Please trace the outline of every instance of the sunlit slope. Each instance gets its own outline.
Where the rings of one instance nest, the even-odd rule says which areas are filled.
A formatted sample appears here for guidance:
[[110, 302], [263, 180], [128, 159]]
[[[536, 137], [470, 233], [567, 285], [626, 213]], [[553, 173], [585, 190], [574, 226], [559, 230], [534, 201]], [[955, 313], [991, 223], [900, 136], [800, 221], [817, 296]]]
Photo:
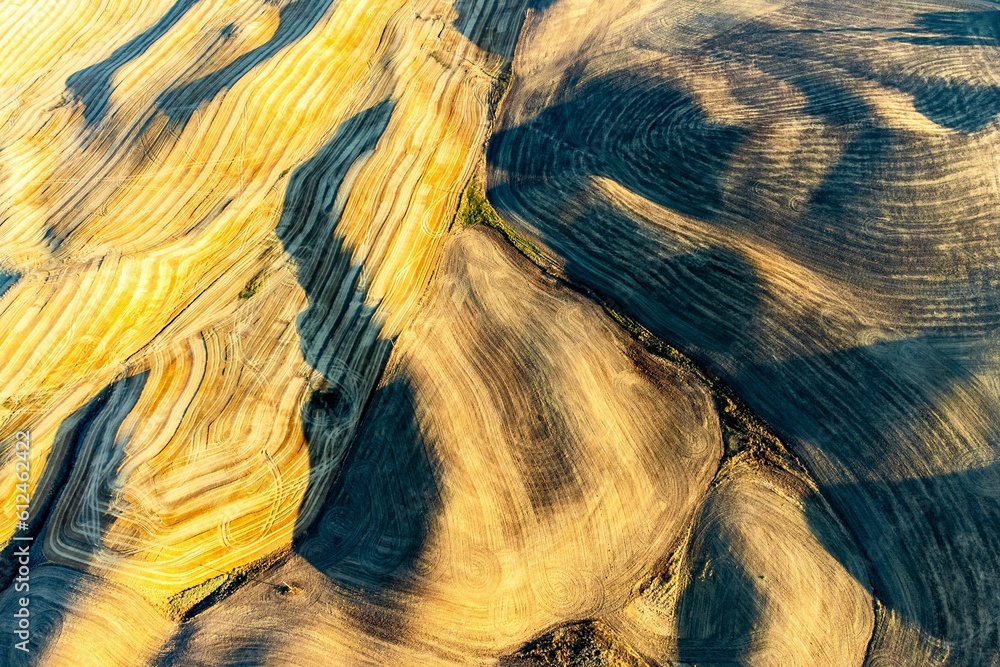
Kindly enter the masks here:
[[170, 649], [176, 664], [230, 665], [400, 664], [489, 664], [560, 623], [606, 617], [624, 608], [682, 544], [686, 529], [723, 455], [720, 425], [708, 387], [696, 373], [651, 355], [619, 329], [598, 306], [546, 278], [493, 232], [479, 228], [459, 233], [448, 245], [424, 307], [401, 336], [322, 514], [290, 559], [182, 627]]
[[[175, 630], [175, 624], [145, 599], [130, 589], [110, 583], [105, 579], [84, 573], [77, 569], [52, 564], [36, 565], [31, 568], [29, 592], [30, 604], [32, 637], [29, 642], [30, 653], [25, 653], [13, 647], [14, 642], [5, 642], [2, 654], [6, 665], [38, 664], [43, 665], [71, 665], [75, 667], [120, 667], [155, 664], [155, 655]], [[12, 599], [19, 597], [9, 588], [0, 598], [4, 613], [10, 615], [19, 609]]]
[[[1000, 367], [1000, 168], [1000, 11], [995, 3], [514, 0], [334, 0], [14, 2], [0, 8], [0, 403], [0, 584], [12, 580], [14, 534], [32, 536], [33, 654], [0, 645], [0, 665], [571, 665], [990, 665], [1000, 660]], [[14, 432], [31, 432], [31, 521], [16, 526]], [[0, 595], [0, 615], [10, 619], [20, 596], [10, 585]]]
[[701, 508], [689, 541], [666, 576], [651, 583], [625, 610], [607, 619], [622, 641], [655, 664], [837, 665], [863, 665], [875, 620], [864, 561], [841, 526], [801, 471], [746, 450], [729, 460], [717, 476], [712, 492]]
[[[1000, 588], [998, 478], [1000, 265], [996, 240], [1000, 219], [1000, 24], [996, 3], [650, 2], [620, 6], [565, 0], [528, 15], [514, 62], [516, 76], [488, 150], [488, 196], [509, 226], [571, 281], [589, 288], [716, 372], [792, 446], [868, 562], [855, 576], [873, 587], [879, 611], [869, 656], [877, 664], [989, 664], [1000, 652]], [[777, 596], [801, 594], [766, 578], [751, 588], [764, 607]], [[753, 627], [745, 626], [745, 646], [727, 659], [770, 665], [752, 651]], [[722, 530], [732, 518], [719, 502]], [[810, 531], [822, 544], [824, 531], [810, 522]], [[835, 559], [850, 560], [827, 545]]]
[[[214, 3], [179, 0], [173, 3], [67, 3], [7, 3], [2, 9], [4, 26], [17, 26], [0, 44], [5, 98], [0, 177], [0, 263], [6, 276], [0, 309], [0, 387], [5, 448], [17, 428], [31, 430], [35, 535], [48, 517], [35, 551], [60, 566], [51, 576], [82, 570], [137, 591], [162, 611], [182, 612], [196, 600], [171, 596], [289, 546], [294, 527], [308, 524], [334, 473], [395, 336], [422, 292], [485, 135], [490, 97], [504, 54], [480, 48], [477, 16], [457, 16], [449, 4], [315, 1]], [[4, 450], [3, 538], [14, 532], [13, 462]], [[510, 20], [505, 31], [493, 26], [494, 46], [512, 42], [519, 24]]]

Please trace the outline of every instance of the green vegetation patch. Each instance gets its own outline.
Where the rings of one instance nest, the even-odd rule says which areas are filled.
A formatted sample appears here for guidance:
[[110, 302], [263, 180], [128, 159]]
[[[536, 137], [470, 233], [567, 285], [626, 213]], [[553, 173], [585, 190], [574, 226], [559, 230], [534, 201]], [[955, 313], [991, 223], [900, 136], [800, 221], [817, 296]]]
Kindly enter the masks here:
[[247, 282], [243, 289], [237, 297], [241, 300], [251, 299], [263, 286], [268, 276], [262, 272], [257, 274]]
[[179, 592], [167, 600], [167, 612], [172, 619], [180, 621], [193, 616], [216, 604], [230, 595], [249, 581], [272, 584], [257, 578], [283, 556], [285, 552], [277, 552], [261, 559], [224, 573], [220, 571], [218, 575], [209, 579], [202, 583]]
[[495, 229], [505, 236], [520, 252], [536, 264], [547, 265], [543, 255], [537, 246], [514, 230], [511, 226], [507, 224], [492, 206], [486, 197], [483, 185], [478, 179], [472, 178], [464, 191], [458, 211], [457, 220], [462, 227], [472, 227], [481, 224]]
[[187, 611], [210, 596], [210, 595], [224, 586], [231, 577], [227, 574], [221, 574], [207, 580], [202, 583], [182, 591], [167, 600], [169, 615], [176, 620], [181, 619]]

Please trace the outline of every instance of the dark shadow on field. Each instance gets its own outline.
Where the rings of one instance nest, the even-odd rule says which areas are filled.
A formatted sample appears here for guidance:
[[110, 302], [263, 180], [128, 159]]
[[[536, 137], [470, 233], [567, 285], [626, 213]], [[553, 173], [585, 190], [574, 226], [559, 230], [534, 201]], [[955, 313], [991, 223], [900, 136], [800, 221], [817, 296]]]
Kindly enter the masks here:
[[[56, 433], [49, 457], [39, 479], [31, 501], [29, 528], [14, 535], [34, 537], [30, 544], [29, 587], [36, 586], [30, 578], [46, 560], [43, 551], [50, 527], [48, 521], [58, 505], [76, 502], [86, 490], [95, 491], [91, 485], [98, 479], [101, 485], [96, 489], [97, 504], [73, 515], [72, 534], [64, 524], [60, 531], [61, 538], [83, 552], [92, 553], [101, 547], [101, 539], [114, 517], [110, 511], [115, 500], [114, 473], [123, 451], [117, 439], [122, 423], [135, 406], [148, 378], [148, 370], [116, 381], [104, 388], [84, 405], [63, 421]], [[72, 606], [71, 590], [46, 589], [44, 597], [49, 606], [43, 606], [40, 599], [31, 608], [31, 656], [42, 654], [47, 643], [58, 636], [61, 620], [59, 609]], [[0, 574], [5, 590], [4, 597], [10, 596], [7, 605], [12, 605], [21, 595], [15, 590], [18, 561], [14, 553], [25, 541], [12, 541], [0, 554]], [[11, 641], [5, 665], [23, 664], [23, 653], [14, 649]]]
[[[731, 547], [711, 517], [703, 513], [697, 523], [698, 535], [689, 552], [690, 561], [684, 565], [691, 575], [676, 601], [676, 661], [662, 662], [650, 656], [641, 656], [641, 665], [677, 664], [690, 665], [744, 665], [754, 648], [758, 625], [762, 619], [762, 600], [755, 581], [731, 551]], [[597, 665], [639, 665], [639, 661], [630, 658], [635, 650], [613, 634], [604, 630], [601, 621], [571, 621], [540, 634], [498, 660], [500, 667], [541, 667], [551, 665], [571, 665], [578, 667]]]
[[[1000, 467], [982, 464], [992, 456], [976, 453], [947, 413], [950, 394], [977, 390], [972, 377], [977, 365], [977, 346], [985, 353], [988, 342], [928, 335], [819, 355], [767, 366], [745, 368], [736, 390], [793, 443], [807, 443], [859, 478], [855, 483], [820, 484], [820, 491], [854, 536], [870, 566], [874, 595], [929, 636], [945, 639], [963, 651], [995, 651], [1000, 645], [994, 611], [1000, 600]], [[825, 532], [816, 528], [816, 517], [809, 516], [814, 532], [840, 562], [863, 583], [866, 579], [854, 569]], [[994, 450], [1000, 449], [1000, 424], [994, 424], [982, 436]], [[930, 466], [954, 468], [955, 473], [928, 473]]]
[[[349, 190], [344, 185], [348, 173], [370, 157], [389, 122], [395, 106], [387, 98], [342, 122], [327, 142], [291, 172], [276, 232], [308, 301], [296, 321], [303, 358], [313, 370], [312, 392], [300, 411], [309, 460], [309, 478], [295, 525], [293, 547], [326, 577], [346, 588], [357, 581], [356, 597], [366, 599], [379, 593], [364, 587], [362, 582], [381, 582], [387, 591], [423, 538], [418, 522], [426, 508], [413, 504], [411, 495], [394, 496], [391, 489], [404, 487], [421, 474], [417, 436], [406, 413], [408, 388], [399, 384], [376, 391], [374, 403], [388, 391], [401, 400], [392, 404], [405, 412], [389, 427], [379, 418], [369, 427], [386, 440], [361, 439], [356, 433], [357, 423], [372, 401], [371, 378], [381, 373], [393, 343], [381, 337], [373, 306], [366, 304], [360, 269], [337, 229]], [[281, 569], [281, 561], [258, 575], [245, 580], [196, 607], [158, 657], [156, 664], [165, 667], [201, 657], [190, 655], [204, 638], [195, 619], [210, 615], [243, 585], [259, 585], [267, 594], [276, 596], [269, 618], [279, 618], [291, 608], [288, 623], [297, 623], [294, 611], [304, 600], [271, 578]], [[283, 648], [267, 639], [273, 628], [252, 626], [235, 633], [223, 654], [209, 656], [212, 665], [262, 664]], [[384, 524], [395, 510], [417, 513], [389, 528]], [[358, 618], [382, 628], [384, 619]], [[360, 374], [370, 370], [368, 381]]]
[[818, 28], [763, 30], [764, 34], [826, 35], [855, 33], [876, 35], [884, 34], [892, 41], [922, 46], [952, 47], [957, 46], [1000, 46], [1000, 9], [980, 11], [956, 11], [922, 12], [915, 15], [913, 26], [905, 28], [876, 26], [872, 27]]
[[[27, 531], [20, 531], [15, 535], [34, 536], [33, 555], [40, 557], [47, 521], [56, 502], [68, 502], [63, 496], [73, 497], [65, 488], [73, 471], [78, 470], [78, 479], [83, 482], [86, 475], [81, 471], [96, 464], [95, 451], [113, 457], [116, 452], [115, 437], [122, 423], [137, 402], [148, 377], [148, 370], [138, 374], [118, 380], [104, 388], [60, 424], [53, 441], [51, 451], [43, 469], [30, 471], [34, 475], [39, 475], [34, 493], [31, 497], [29, 527]], [[95, 536], [100, 536], [110, 521], [107, 511], [114, 499], [111, 489], [101, 489], [107, 492], [100, 498], [100, 507], [90, 509], [99, 526], [76, 526], [89, 528]], [[13, 575], [13, 564], [9, 554], [19, 545], [13, 541], [0, 554], [0, 587], [8, 586]], [[93, 471], [101, 477], [101, 470]], [[97, 549], [99, 542], [90, 546]]]
[[[296, 322], [305, 361], [322, 376], [324, 386], [318, 387], [303, 408], [302, 419], [310, 457], [310, 478], [300, 515], [317, 518], [312, 524], [297, 524], [295, 550], [338, 585], [372, 601], [391, 601], [393, 589], [404, 585], [423, 544], [436, 501], [436, 479], [415, 420], [410, 388], [400, 380], [377, 389], [369, 404], [369, 389], [347, 369], [385, 365], [392, 342], [380, 339], [373, 308], [365, 304], [359, 268], [335, 231], [343, 205], [341, 186], [350, 168], [372, 152], [391, 118], [393, 105], [385, 100], [344, 122], [327, 144], [290, 176], [285, 206], [276, 231], [286, 251], [295, 262], [297, 278], [309, 301]], [[351, 432], [363, 410], [366, 416], [356, 436]], [[386, 627], [371, 630], [386, 633]]]
[[[115, 381], [99, 393], [83, 410], [80, 423], [71, 425], [72, 430], [68, 432], [68, 446], [71, 452], [67, 458], [61, 459], [65, 467], [65, 483], [59, 485], [57, 504], [53, 506], [53, 512], [60, 512], [60, 505], [78, 502], [82, 496], [96, 497], [97, 506], [86, 506], [84, 517], [96, 521], [97, 525], [72, 524], [73, 534], [69, 534], [65, 525], [61, 533], [64, 542], [76, 538], [74, 548], [81, 551], [93, 551], [101, 548], [103, 535], [117, 517], [110, 511], [118, 497], [118, 472], [125, 455], [125, 443], [120, 440], [118, 432], [123, 422], [136, 405], [148, 379], [149, 370]], [[46, 524], [40, 537], [44, 540], [50, 527]], [[99, 486], [94, 487], [94, 480], [100, 480]]]
[[[820, 30], [778, 29], [768, 24], [754, 23], [709, 45], [718, 58], [750, 61], [768, 73], [799, 87], [815, 102], [818, 92], [826, 99], [839, 78], [861, 78], [912, 96], [915, 109], [936, 124], [963, 133], [978, 132], [994, 122], [1000, 113], [1000, 86], [958, 80], [924, 68], [914, 68], [909, 71], [893, 71], [873, 68], [862, 58], [852, 56], [872, 47], [868, 42], [859, 43], [855, 52], [841, 44], [832, 49], [822, 39], [824, 35], [851, 33], [868, 36], [885, 35], [886, 41], [941, 48], [975, 46], [993, 49], [1000, 45], [1000, 10], [979, 12], [941, 12], [918, 14], [913, 28], [863, 28]], [[823, 83], [811, 93], [810, 88], [817, 79]], [[815, 38], [807, 40], [802, 38], [805, 33]]]
[[84, 109], [84, 118], [87, 125], [92, 125], [98, 122], [104, 117], [112, 91], [112, 80], [119, 69], [140, 56], [152, 45], [169, 31], [200, 0], [176, 0], [169, 10], [153, 25], [118, 48], [105, 60], [77, 71], [67, 78], [66, 86], [71, 95], [82, 102]]
[[19, 274], [0, 271], [0, 299], [12, 287], [17, 283], [21, 276]]
[[[595, 290], [615, 306], [649, 326], [654, 322], [661, 332], [669, 331], [668, 341], [690, 341], [693, 347], [688, 350], [701, 359], [711, 359], [719, 355], [740, 354], [756, 324], [762, 296], [758, 275], [740, 254], [723, 247], [709, 246], [691, 250], [669, 251], [672, 241], [668, 235], [643, 226], [608, 204], [594, 201], [580, 208], [569, 227], [552, 227], [544, 241], [560, 249], [566, 262], [565, 270], [572, 281]], [[614, 286], [610, 291], [601, 286]]]
[[[0, 663], [6, 667], [32, 667], [45, 664], [44, 652], [53, 642], [58, 640], [64, 625], [64, 614], [79, 602], [80, 591], [78, 586], [90, 576], [68, 568], [41, 563], [41, 544], [31, 548], [28, 589], [19, 591], [12, 587], [0, 594], [0, 612], [3, 616], [4, 641], [0, 645]], [[19, 599], [26, 595], [29, 601], [30, 623], [28, 644], [29, 652], [20, 651], [15, 644], [23, 640], [14, 633], [13, 616], [20, 608]]]
[[[320, 375], [301, 414], [304, 434], [309, 447], [310, 479], [299, 516], [312, 517], [323, 499], [371, 390], [364, 386], [356, 370], [368, 366], [381, 367], [387, 359], [392, 342], [379, 339], [379, 325], [373, 320], [375, 309], [365, 303], [365, 296], [360, 280], [361, 267], [353, 263], [351, 255], [336, 230], [344, 203], [341, 187], [350, 167], [369, 157], [388, 124], [394, 107], [387, 99], [343, 121], [329, 141], [291, 174], [282, 212], [275, 232], [295, 266], [296, 277], [308, 300], [307, 308], [296, 319], [303, 358]], [[296, 527], [297, 533], [305, 528], [300, 519]]]
[[519, 179], [545, 187], [570, 189], [584, 177], [602, 175], [661, 205], [701, 219], [713, 219], [721, 205], [721, 177], [729, 158], [746, 134], [743, 128], [710, 120], [691, 97], [653, 72], [618, 72], [564, 91], [563, 99], [524, 125], [498, 132], [490, 139], [487, 160], [498, 168], [510, 161]]
[[904, 83], [899, 86], [902, 91], [913, 93], [915, 109], [938, 124], [964, 132], [977, 132], [994, 122], [1000, 112], [1000, 86], [983, 86], [960, 82], [948, 84], [940, 83], [931, 85], [916, 83], [913, 87]]
[[[991, 664], [1000, 646], [1000, 620], [995, 613], [1000, 595], [1000, 584], [996, 576], [1000, 546], [1000, 465], [995, 464], [956, 472], [902, 480], [868, 481], [823, 486], [821, 492], [860, 535], [866, 555], [874, 565], [873, 593], [886, 605], [902, 613], [905, 622], [913, 623], [930, 644], [949, 650], [949, 664], [973, 666]], [[807, 502], [807, 518], [815, 535], [846, 568], [851, 561], [838, 548], [837, 538], [817, 527], [817, 517], [808, 511], [815, 505]]]
[[[297, 323], [303, 355], [310, 365], [329, 380], [335, 375], [334, 356], [341, 341], [329, 337], [339, 330], [335, 324], [348, 318], [370, 320], [374, 311], [364, 304], [364, 296], [358, 282], [361, 267], [352, 264], [350, 254], [336, 230], [344, 202], [338, 200], [338, 194], [349, 169], [372, 153], [389, 122], [394, 106], [389, 100], [384, 100], [343, 122], [329, 141], [311, 158], [295, 169], [289, 178], [286, 197], [276, 232], [285, 250], [294, 261], [297, 279], [308, 299], [308, 308], [298, 316]], [[342, 399], [330, 396], [318, 400], [328, 407], [336, 406]], [[356, 403], [358, 398], [345, 395], [344, 399]]]
[[[403, 380], [397, 379], [378, 389], [318, 519], [296, 545], [297, 552], [357, 601], [363, 600], [391, 610], [398, 604], [398, 594], [406, 591], [419, 575], [417, 565], [440, 503], [437, 468], [416, 420], [412, 388]], [[389, 615], [369, 623], [360, 617], [366, 632], [389, 639], [397, 631]]]
[[[749, 60], [804, 93], [807, 113], [821, 119], [844, 144], [816, 183], [784, 173], [785, 183], [765, 179], [762, 193], [753, 187], [770, 145], [743, 139], [746, 130], [708, 122], [691, 101], [659, 80], [630, 74], [563, 89], [558, 103], [521, 126], [509, 126], [491, 138], [488, 153], [488, 198], [513, 227], [528, 230], [563, 260], [568, 279], [612, 303], [725, 380], [806, 462], [871, 482], [818, 484], [874, 571], [868, 578], [816, 528], [833, 553], [862, 582], [871, 581], [878, 599], [931, 636], [958, 642], [974, 636], [979, 652], [1000, 649], [994, 616], [1000, 602], [1000, 503], [986, 501], [974, 488], [988, 472], [961, 459], [981, 443], [1000, 451], [1000, 424], [983, 421], [1000, 403], [979, 377], [984, 368], [992, 368], [1000, 310], [996, 253], [979, 240], [997, 225], [987, 203], [970, 195], [968, 182], [940, 181], [948, 175], [950, 148], [963, 140], [960, 135], [923, 138], [884, 125], [836, 74], [863, 75], [784, 36], [779, 39], [752, 32], [729, 34], [708, 51], [721, 60]], [[591, 176], [605, 176], [665, 208], [744, 235], [755, 235], [795, 263], [845, 284], [861, 286], [897, 305], [905, 323], [890, 342], [862, 341], [845, 350], [836, 324], [819, 312], [801, 309], [798, 294], [776, 292], [737, 251], [713, 245], [695, 248], [665, 228], [644, 221], [591, 187]], [[782, 188], [803, 197], [796, 210], [779, 210], [767, 192]], [[944, 262], [939, 245], [948, 242], [960, 270]], [[984, 115], [955, 119], [959, 129], [978, 126]], [[936, 190], [923, 192], [910, 185], [923, 177]], [[926, 100], [941, 94], [941, 85], [930, 84]], [[903, 86], [903, 81], [880, 75], [883, 85]]]
[[917, 36], [896, 37], [897, 40], [917, 45], [946, 46], [985, 46], [1000, 47], [1000, 8], [992, 10], [978, 11], [956, 11], [926, 12], [918, 14], [914, 28]]
[[[247, 74], [311, 32], [329, 12], [335, 0], [293, 0], [279, 8], [279, 25], [267, 42], [239, 56], [228, 64], [195, 80], [179, 84], [159, 94], [152, 110], [143, 111], [139, 118], [114, 120], [96, 125], [94, 135], [85, 143], [83, 161], [100, 165], [87, 182], [112, 181], [125, 185], [131, 183], [145, 170], [173, 148], [197, 110], [233, 86]], [[97, 215], [102, 206], [115, 197], [102, 189], [71, 187], [67, 192], [70, 196], [51, 212], [44, 235], [51, 250], [56, 253], [78, 226]], [[113, 78], [115, 64], [122, 56], [73, 75], [71, 84], [86, 88], [85, 113], [97, 121], [105, 114], [110, 90], [102, 89], [102, 80]], [[201, 219], [180, 233], [188, 233], [220, 215], [232, 202], [219, 197]], [[155, 34], [138, 42], [134, 48], [148, 48], [148, 41], [170, 28], [165, 25]], [[233, 28], [227, 25], [215, 39], [228, 40]], [[168, 15], [175, 22], [181, 18], [175, 12]]]
[[[155, 664], [159, 667], [196, 663], [218, 667], [271, 664], [301, 641], [315, 656], [316, 639], [299, 640], [300, 631], [315, 632], [324, 627], [324, 620], [315, 617], [328, 611], [332, 603], [362, 635], [390, 642], [400, 639], [406, 623], [405, 595], [422, 572], [420, 558], [440, 504], [438, 467], [417, 423], [412, 387], [400, 378], [377, 388], [365, 412], [364, 419], [336, 473], [336, 479], [317, 517], [294, 541], [293, 550], [307, 562], [288, 568], [282, 560], [246, 585], [251, 588], [208, 608], [203, 614], [186, 619]], [[246, 613], [247, 624], [232, 619]], [[334, 588], [316, 580], [326, 577]], [[216, 639], [223, 632], [226, 641]]]
[[[435, 508], [436, 479], [413, 414], [413, 401], [409, 385], [398, 380], [373, 391], [358, 369], [382, 371], [393, 342], [382, 338], [373, 306], [366, 304], [360, 269], [337, 229], [348, 193], [344, 182], [350, 170], [369, 158], [386, 129], [395, 106], [386, 99], [344, 121], [317, 153], [292, 171], [276, 231], [309, 303], [295, 320], [304, 359], [314, 371], [313, 391], [300, 411], [308, 450], [310, 474], [294, 531], [293, 550], [357, 602], [392, 605], [394, 593], [404, 587], [424, 541]], [[269, 641], [270, 631], [285, 634], [264, 623], [235, 633], [225, 653], [210, 656], [213, 665], [263, 664], [283, 648]], [[190, 657], [204, 639], [196, 619], [214, 614], [227, 602], [217, 598], [198, 615], [186, 621], [156, 662], [164, 667]], [[253, 580], [275, 599], [270, 617], [297, 625], [304, 599], [283, 589], [273, 577], [283, 569], [280, 561]], [[381, 615], [370, 608], [354, 617], [351, 606], [344, 610], [372, 636], [392, 636], [398, 617], [391, 608]]]
[[737, 558], [733, 557], [728, 542], [711, 529], [713, 522], [710, 518], [702, 528], [691, 569], [692, 579], [680, 594], [677, 604], [677, 649], [680, 662], [703, 665], [744, 665], [753, 647], [755, 630], [762, 618], [760, 607], [762, 603], [754, 582]]
[[525, 16], [526, 8], [542, 10], [549, 6], [554, 0], [454, 0], [454, 10], [458, 14], [453, 23], [456, 30], [482, 49], [508, 59], [512, 58], [516, 44]]
[[298, 41], [315, 28], [333, 4], [334, 0], [294, 0], [279, 9], [279, 25], [267, 42], [238, 57], [231, 63], [198, 79], [177, 86], [160, 94], [155, 107], [169, 119], [169, 125], [183, 129], [199, 106], [210, 101], [223, 91], [229, 89], [254, 68], [272, 58], [286, 47]]
[[[660, 78], [629, 72], [616, 81], [608, 78], [585, 84], [578, 93], [569, 88], [561, 101], [526, 124], [498, 132], [490, 140], [487, 155], [489, 168], [517, 180], [517, 188], [502, 182], [489, 188], [488, 197], [500, 213], [535, 225], [542, 240], [564, 258], [569, 279], [594, 290], [644, 323], [671, 329], [669, 340], [695, 341], [703, 357], [730, 349], [744, 339], [759, 307], [759, 289], [753, 269], [738, 254], [723, 247], [689, 248], [661, 229], [640, 223], [615, 205], [589, 192], [591, 176], [604, 176], [662, 206], [696, 218], [717, 222], [723, 207], [721, 179], [732, 154], [744, 136], [743, 129], [709, 121], [691, 98]], [[722, 306], [726, 318], [711, 315]]]

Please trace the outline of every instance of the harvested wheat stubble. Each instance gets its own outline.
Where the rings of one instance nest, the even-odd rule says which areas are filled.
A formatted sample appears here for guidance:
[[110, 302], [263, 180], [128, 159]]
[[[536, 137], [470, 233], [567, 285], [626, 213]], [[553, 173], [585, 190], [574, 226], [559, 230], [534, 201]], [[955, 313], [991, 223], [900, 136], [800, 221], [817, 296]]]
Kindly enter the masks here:
[[[245, 659], [271, 664], [293, 659], [279, 635], [294, 635], [298, 664], [309, 664], [307, 656], [328, 654], [348, 665], [386, 655], [401, 664], [484, 664], [513, 651], [553, 626], [606, 615], [621, 609], [675, 548], [723, 453], [721, 434], [711, 395], [698, 375], [651, 355], [616, 328], [599, 307], [546, 278], [492, 232], [477, 226], [450, 239], [421, 312], [396, 342], [391, 360], [319, 520], [295, 548], [294, 558], [267, 574], [269, 583], [255, 584], [187, 623], [174, 650], [184, 660], [209, 660], [205, 664], [240, 664], [225, 656], [234, 648]], [[321, 572], [333, 583], [320, 589], [324, 614], [313, 614], [297, 595], [264, 607], [250, 601], [292, 576], [321, 579]]]
[[28, 592], [31, 627], [30, 653], [17, 649], [13, 643], [5, 641], [0, 657], [2, 664], [14, 667], [30, 664], [77, 665], [81, 667], [125, 667], [138, 664], [149, 664], [176, 626], [140, 595], [75, 569], [47, 564], [32, 568], [30, 576], [30, 590], [18, 592], [11, 587], [0, 596], [0, 609], [8, 619], [19, 609], [17, 600]]
[[[720, 473], [711, 494], [702, 507], [689, 544], [678, 565], [673, 608], [649, 591], [621, 617], [622, 637], [661, 663], [785, 665], [837, 665], [862, 664], [874, 621], [864, 562], [851, 548], [852, 543], [806, 482], [790, 470], [762, 463], [745, 454], [731, 459]], [[674, 632], [668, 637], [658, 636], [657, 627], [666, 613], [672, 614]], [[823, 541], [814, 533], [822, 530]]]
[[[8, 434], [30, 429], [37, 556], [138, 594], [165, 618], [175, 618], [233, 583], [246, 568], [289, 548], [294, 531], [308, 525], [317, 512], [396, 337], [428, 281], [461, 193], [486, 137], [489, 97], [504, 60], [459, 31], [484, 31], [475, 17], [453, 26], [448, 3], [286, 2], [201, 3], [109, 2], [7, 3], [0, 12], [12, 35], [0, 43], [4, 93], [0, 186], [3, 289], [0, 311], [0, 388], [3, 400], [2, 535], [14, 534], [15, 463]], [[35, 660], [62, 640], [38, 633]], [[513, 40], [518, 24], [493, 38]], [[56, 651], [47, 664], [73, 660]], [[79, 592], [66, 586], [67, 606]]]
[[996, 500], [1000, 399], [996, 331], [1000, 316], [1000, 264], [995, 241], [1000, 220], [1000, 23], [994, 2], [848, 3], [796, 2], [648, 3], [618, 7], [597, 19], [584, 2], [559, 2], [528, 20], [519, 41], [514, 82], [489, 145], [487, 195], [512, 228], [578, 282], [715, 372], [783, 437], [805, 465], [869, 563], [873, 592], [887, 612], [879, 613], [870, 651], [886, 664], [915, 664], [934, 654], [953, 664], [984, 665], [999, 658], [1000, 512]]
[[[932, 2], [480, 0], [12, 1], [0, 14], [0, 332], [0, 585], [10, 583], [15, 532], [32, 535], [33, 653], [0, 653], [9, 664], [80, 665], [668, 665], [987, 665], [1000, 661], [1000, 514], [997, 224], [1000, 218], [1000, 12], [991, 1]], [[15, 431], [31, 431], [32, 520], [17, 527]], [[8, 618], [18, 599], [8, 586], [0, 600]]]

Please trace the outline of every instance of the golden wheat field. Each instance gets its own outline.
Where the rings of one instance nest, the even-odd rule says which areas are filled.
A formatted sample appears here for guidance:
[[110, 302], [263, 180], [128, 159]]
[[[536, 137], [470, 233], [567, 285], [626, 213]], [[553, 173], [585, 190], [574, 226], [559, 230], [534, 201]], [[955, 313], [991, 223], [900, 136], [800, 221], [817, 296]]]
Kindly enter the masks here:
[[0, 14], [0, 667], [629, 666], [1000, 667], [1000, 3], [981, 0], [5, 0]]

